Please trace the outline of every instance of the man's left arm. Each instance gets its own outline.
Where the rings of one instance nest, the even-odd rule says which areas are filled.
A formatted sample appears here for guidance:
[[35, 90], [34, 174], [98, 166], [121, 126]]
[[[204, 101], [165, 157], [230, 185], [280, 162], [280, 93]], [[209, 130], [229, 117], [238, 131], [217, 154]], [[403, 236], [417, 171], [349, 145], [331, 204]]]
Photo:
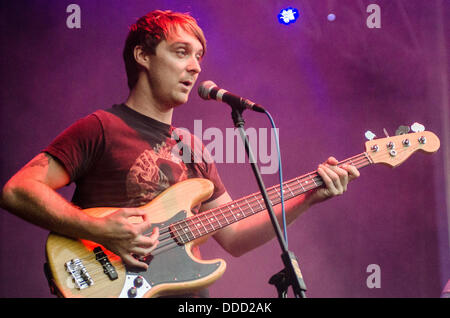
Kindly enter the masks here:
[[[338, 167], [338, 162], [334, 157], [330, 157], [324, 164], [320, 164], [317, 171], [324, 181], [324, 187], [319, 188], [285, 201], [286, 223], [289, 225], [300, 215], [313, 205], [344, 193], [347, 189], [348, 183], [360, 175], [356, 167], [349, 165]], [[275, 237], [275, 233], [269, 216], [266, 209], [256, 214], [224, 228], [215, 233], [214, 237], [219, 244], [228, 252], [232, 255], [238, 257], [253, 249], [266, 243]], [[212, 209], [232, 201], [229, 194], [226, 191], [223, 195], [212, 201], [202, 205], [201, 211]], [[281, 204], [276, 204], [273, 209], [280, 225], [282, 223], [282, 213]]]

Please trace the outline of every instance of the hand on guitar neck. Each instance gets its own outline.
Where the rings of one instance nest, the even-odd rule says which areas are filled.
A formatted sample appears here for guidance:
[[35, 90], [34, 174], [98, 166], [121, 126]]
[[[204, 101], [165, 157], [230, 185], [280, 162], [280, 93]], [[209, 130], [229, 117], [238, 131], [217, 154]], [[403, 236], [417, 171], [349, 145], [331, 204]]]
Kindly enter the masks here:
[[349, 182], [359, 177], [360, 173], [356, 167], [348, 164], [338, 165], [339, 163], [337, 159], [333, 157], [329, 157], [326, 162], [318, 166], [317, 172], [324, 182], [325, 186], [316, 189], [306, 193], [307, 201], [310, 205], [324, 201], [336, 196], [341, 195], [347, 190], [347, 186]]

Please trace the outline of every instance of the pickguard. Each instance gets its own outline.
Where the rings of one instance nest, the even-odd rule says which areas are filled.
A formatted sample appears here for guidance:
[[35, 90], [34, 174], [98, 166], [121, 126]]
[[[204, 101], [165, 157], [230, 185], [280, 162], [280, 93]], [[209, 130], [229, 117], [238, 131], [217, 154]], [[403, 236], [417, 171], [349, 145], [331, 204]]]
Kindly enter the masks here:
[[[191, 258], [187, 252], [184, 244], [180, 243], [172, 236], [170, 240], [178, 245], [163, 252], [157, 254], [153, 256], [149, 256], [145, 261], [149, 266], [147, 271], [139, 271], [126, 265], [126, 274], [134, 276], [139, 275], [143, 277], [148, 284], [152, 287], [162, 284], [174, 284], [186, 282], [191, 282], [212, 274], [219, 268], [220, 262], [209, 264], [198, 263]], [[164, 228], [171, 224], [186, 218], [186, 211], [180, 211], [170, 219], [162, 223], [154, 223], [147, 233], [151, 233], [154, 227]]]

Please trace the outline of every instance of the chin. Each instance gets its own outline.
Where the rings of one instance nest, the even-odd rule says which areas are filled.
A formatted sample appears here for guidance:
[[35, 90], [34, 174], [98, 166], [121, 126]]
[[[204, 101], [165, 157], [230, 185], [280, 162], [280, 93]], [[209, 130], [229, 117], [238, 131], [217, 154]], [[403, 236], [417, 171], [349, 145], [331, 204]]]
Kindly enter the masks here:
[[186, 103], [184, 102], [182, 103], [180, 103], [174, 104], [172, 108], [177, 108], [183, 105], [184, 104]]
[[188, 96], [181, 96], [183, 97], [175, 98], [174, 99], [173, 103], [174, 107], [175, 107], [179, 106], [188, 102]]

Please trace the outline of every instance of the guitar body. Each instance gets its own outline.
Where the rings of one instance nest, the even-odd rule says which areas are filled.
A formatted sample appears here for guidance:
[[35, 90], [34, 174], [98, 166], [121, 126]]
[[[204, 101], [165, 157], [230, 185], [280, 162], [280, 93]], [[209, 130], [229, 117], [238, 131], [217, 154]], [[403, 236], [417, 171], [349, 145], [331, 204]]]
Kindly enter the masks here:
[[[164, 243], [170, 247], [155, 255], [151, 255], [144, 260], [149, 264], [148, 270], [130, 268], [122, 263], [121, 259], [98, 244], [89, 241], [72, 239], [50, 232], [46, 246], [46, 253], [52, 281], [62, 297], [154, 297], [168, 295], [184, 294], [207, 287], [221, 277], [226, 267], [225, 261], [218, 259], [205, 261], [196, 258], [192, 253], [192, 248], [205, 241], [207, 236], [184, 244], [169, 233]], [[146, 233], [151, 233], [154, 227], [167, 228], [173, 223], [192, 216], [191, 209], [209, 198], [212, 194], [214, 185], [206, 179], [188, 179], [169, 188], [149, 203], [138, 208], [144, 210], [152, 223], [152, 228]], [[82, 211], [94, 217], [103, 217], [117, 210], [118, 208], [102, 208], [86, 209]], [[135, 218], [131, 221], [138, 223], [143, 221], [139, 218]]]

